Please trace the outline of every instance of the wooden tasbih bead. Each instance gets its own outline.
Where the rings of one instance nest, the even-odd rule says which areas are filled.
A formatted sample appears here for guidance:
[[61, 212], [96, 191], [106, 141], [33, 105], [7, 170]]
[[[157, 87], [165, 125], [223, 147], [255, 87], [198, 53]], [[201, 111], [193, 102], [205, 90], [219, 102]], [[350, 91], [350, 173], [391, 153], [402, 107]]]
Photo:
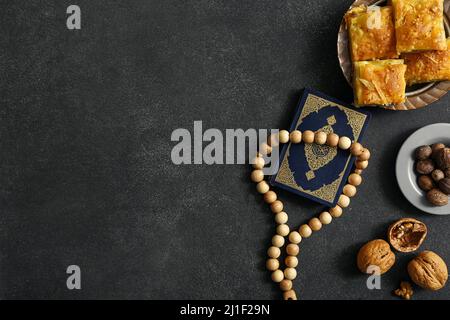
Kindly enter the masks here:
[[256, 157], [255, 159], [254, 157], [253, 164], [253, 168], [258, 169], [260, 170], [264, 168], [265, 164], [265, 161], [263, 157]]
[[327, 136], [327, 145], [330, 147], [337, 147], [339, 142], [339, 136], [337, 134], [333, 133], [332, 133]]
[[277, 196], [275, 192], [273, 191], [267, 191], [263, 196], [264, 201], [268, 204], [271, 204], [277, 200]]
[[337, 205], [334, 207], [329, 209], [329, 211], [330, 215], [334, 218], [338, 218], [342, 215], [343, 211], [341, 207], [338, 205]]
[[351, 184], [348, 184], [344, 186], [343, 190], [343, 194], [350, 198], [355, 196], [357, 192], [357, 190], [355, 186]]
[[276, 269], [278, 270], [273, 271], [271, 275], [272, 281], [276, 282], [277, 283], [281, 282], [284, 278], [284, 273], [280, 269]]
[[[279, 283], [280, 288], [283, 292], [283, 298], [287, 300], [297, 300], [292, 281], [297, 277], [296, 268], [298, 264], [299, 244], [303, 239], [311, 236], [313, 232], [319, 231], [323, 226], [331, 223], [334, 218], [338, 218], [343, 214], [343, 209], [349, 206], [351, 198], [357, 194], [357, 188], [362, 182], [361, 172], [368, 167], [368, 161], [370, 157], [370, 151], [357, 142], [353, 142], [347, 137], [331, 133], [307, 131], [302, 132], [295, 130], [290, 133], [283, 129], [277, 134], [271, 135], [267, 143], [262, 144], [256, 157], [253, 161], [253, 170], [251, 176], [251, 180], [257, 183], [257, 191], [264, 196], [264, 201], [270, 205], [270, 209], [275, 215], [276, 233], [272, 238], [272, 245], [267, 252], [268, 258], [266, 262], [266, 268], [272, 272], [271, 277], [274, 282]], [[341, 194], [338, 199], [337, 205], [323, 212], [317, 217], [310, 219], [308, 223], [301, 225], [297, 231], [290, 232], [288, 224], [288, 215], [283, 210], [283, 203], [277, 199], [276, 193], [270, 190], [269, 185], [264, 180], [263, 170], [265, 162], [262, 156], [271, 154], [273, 147], [289, 142], [298, 143], [303, 142], [307, 144], [315, 143], [319, 145], [327, 145], [331, 147], [337, 147], [343, 150], [347, 150], [358, 159], [355, 162], [355, 170], [350, 174]], [[281, 249], [285, 244], [285, 236], [289, 242], [286, 246], [287, 255], [284, 261], [286, 268], [281, 271], [279, 259], [281, 255]]]
[[313, 131], [307, 130], [303, 132], [303, 141], [307, 144], [312, 144], [314, 141], [315, 137], [315, 133]]
[[362, 153], [364, 148], [363, 147], [360, 143], [356, 142], [352, 143], [352, 144], [350, 148], [350, 151], [353, 156], [360, 156]]
[[269, 137], [268, 141], [268, 145], [269, 145], [273, 148], [278, 147], [280, 143], [279, 138], [279, 133], [275, 134], [271, 134]]
[[363, 152], [358, 156], [358, 159], [362, 161], [366, 161], [369, 160], [371, 155], [369, 150], [365, 148], [361, 151]]
[[253, 171], [252, 170], [251, 176], [251, 180], [254, 182], [258, 183], [264, 180], [264, 174], [262, 170], [261, 169], [257, 169]]
[[316, 133], [314, 138], [314, 142], [319, 145], [324, 145], [326, 143], [327, 139], [327, 134], [324, 132], [320, 132]]
[[286, 246], [286, 252], [287, 254], [292, 256], [296, 256], [298, 255], [300, 250], [298, 245], [296, 244], [291, 243]]
[[332, 217], [330, 213], [325, 211], [326, 212], [322, 212], [319, 217], [320, 222], [324, 225], [327, 225], [331, 223], [332, 221]]
[[286, 130], [283, 130], [279, 131], [279, 142], [282, 144], [288, 143], [289, 141], [289, 137], [290, 135], [288, 131]]
[[291, 132], [289, 137], [291, 142], [295, 144], [297, 144], [301, 142], [302, 140], [302, 133], [300, 131], [296, 130], [292, 132]]
[[294, 268], [297, 267], [298, 263], [298, 260], [296, 256], [287, 256], [285, 259], [285, 265], [288, 267]]
[[350, 198], [344, 194], [341, 194], [338, 200], [338, 204], [341, 208], [345, 208], [349, 206], [350, 202]]
[[344, 137], [340, 137], [338, 144], [339, 148], [343, 150], [346, 150], [350, 148], [351, 144], [351, 140], [347, 137], [343, 136]]
[[303, 238], [307, 238], [311, 236], [312, 234], [312, 230], [309, 225], [305, 224], [301, 226], [300, 227], [298, 232], [302, 237]]
[[264, 156], [270, 155], [272, 151], [272, 147], [270, 146], [265, 142], [263, 143], [262, 143], [259, 149], [259, 153]]
[[289, 234], [290, 230], [289, 226], [286, 224], [281, 224], [277, 226], [276, 230], [277, 234], [282, 236], [285, 237]]
[[312, 231], [318, 231], [322, 228], [322, 224], [320, 220], [317, 218], [312, 218], [308, 223], [308, 224]]
[[272, 246], [268, 249], [267, 254], [269, 257], [270, 258], [276, 259], [280, 257], [281, 253], [281, 252], [280, 248], [273, 246]]
[[288, 222], [288, 214], [287, 216], [286, 212], [280, 212], [275, 215], [275, 222], [278, 224], [284, 224]]
[[279, 261], [275, 258], [271, 258], [266, 261], [266, 268], [270, 271], [274, 271], [279, 269]]
[[283, 246], [285, 242], [284, 237], [279, 235], [274, 235], [272, 238], [272, 245], [279, 248], [283, 247]]
[[267, 182], [266, 181], [262, 181], [258, 183], [256, 187], [257, 191], [261, 194], [265, 194], [266, 193], [270, 190], [270, 188]]
[[362, 183], [362, 179], [361, 175], [356, 173], [353, 173], [349, 175], [348, 179], [348, 183], [356, 187], [358, 186]]
[[297, 277], [297, 273], [295, 268], [289, 267], [287, 267], [284, 271], [284, 278], [289, 280], [293, 280]]
[[292, 231], [289, 235], [289, 239], [290, 243], [297, 244], [299, 244], [302, 240], [302, 238], [300, 234], [296, 231]]
[[282, 202], [278, 200], [277, 200], [273, 202], [270, 206], [272, 212], [274, 213], [278, 213], [283, 211], [284, 206]]
[[283, 291], [288, 291], [292, 289], [293, 285], [292, 281], [287, 279], [283, 279], [280, 283], [280, 289]]
[[296, 294], [294, 290], [291, 290], [283, 292], [283, 299], [286, 300], [297, 300], [297, 298]]
[[363, 170], [367, 168], [368, 166], [368, 161], [366, 160], [357, 160], [355, 163], [356, 168], [359, 169]]

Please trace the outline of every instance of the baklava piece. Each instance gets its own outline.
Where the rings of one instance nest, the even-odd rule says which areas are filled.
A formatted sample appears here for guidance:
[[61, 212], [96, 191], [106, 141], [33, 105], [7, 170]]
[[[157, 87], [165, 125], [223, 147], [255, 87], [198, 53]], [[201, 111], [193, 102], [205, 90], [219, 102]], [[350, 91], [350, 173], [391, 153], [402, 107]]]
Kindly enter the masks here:
[[399, 53], [406, 52], [411, 52], [427, 50], [446, 50], [447, 46], [444, 26], [443, 13], [443, 8], [444, 0], [391, 0], [394, 12], [395, 30], [397, 42], [396, 48]]
[[408, 85], [419, 83], [450, 80], [450, 37], [447, 41], [448, 49], [444, 51], [427, 51], [415, 53], [409, 53], [403, 54], [404, 60], [407, 67], [405, 77]]
[[354, 93], [356, 106], [372, 106], [379, 105], [386, 106], [405, 102], [405, 91], [406, 87], [405, 76], [406, 66], [400, 58], [393, 60], [363, 61], [354, 63]]
[[350, 51], [351, 57], [353, 61], [359, 61], [381, 59], [388, 59], [397, 58], [395, 31], [393, 17], [393, 12], [391, 7], [373, 7], [359, 6], [350, 10], [345, 16], [349, 37]]

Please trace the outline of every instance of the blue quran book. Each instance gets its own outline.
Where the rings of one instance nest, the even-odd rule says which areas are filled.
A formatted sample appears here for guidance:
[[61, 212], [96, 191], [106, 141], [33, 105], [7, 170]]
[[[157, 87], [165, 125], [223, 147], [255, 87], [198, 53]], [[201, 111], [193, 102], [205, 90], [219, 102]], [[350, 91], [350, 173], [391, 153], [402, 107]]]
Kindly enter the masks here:
[[[324, 145], [302, 143], [298, 144], [289, 143], [283, 146], [280, 154], [278, 171], [271, 179], [271, 184], [302, 196], [330, 207], [336, 204], [354, 164], [355, 159], [348, 150], [342, 150]], [[354, 109], [337, 100], [317, 91], [310, 89], [305, 89], [289, 131], [298, 130], [302, 132], [308, 130], [315, 131], [323, 131], [327, 133], [335, 133], [340, 136], [347, 136], [353, 141], [361, 142], [370, 118], [370, 113]]]

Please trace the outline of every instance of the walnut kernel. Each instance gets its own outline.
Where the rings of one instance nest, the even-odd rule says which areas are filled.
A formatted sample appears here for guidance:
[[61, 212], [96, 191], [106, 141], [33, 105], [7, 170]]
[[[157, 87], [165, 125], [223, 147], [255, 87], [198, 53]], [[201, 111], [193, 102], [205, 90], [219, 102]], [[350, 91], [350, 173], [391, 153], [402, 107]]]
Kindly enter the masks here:
[[395, 222], [389, 227], [388, 232], [388, 238], [390, 243], [397, 251], [404, 252], [411, 252], [417, 250], [421, 245], [426, 237], [427, 233], [427, 229], [426, 225], [422, 222], [412, 218], [405, 218], [399, 220]]
[[409, 300], [410, 300], [413, 294], [413, 292], [412, 287], [410, 283], [405, 281], [402, 281], [400, 284], [400, 288], [395, 290], [394, 293], [396, 295], [404, 299]]

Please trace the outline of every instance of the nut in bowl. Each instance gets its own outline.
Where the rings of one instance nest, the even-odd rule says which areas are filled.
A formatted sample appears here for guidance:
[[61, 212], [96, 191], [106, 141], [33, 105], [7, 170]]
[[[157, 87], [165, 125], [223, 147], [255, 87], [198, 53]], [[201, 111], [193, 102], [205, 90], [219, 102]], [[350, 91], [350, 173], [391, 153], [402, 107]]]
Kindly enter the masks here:
[[[422, 108], [438, 100], [450, 90], [450, 41], [450, 28], [449, 24], [450, 10], [450, 0], [394, 0], [388, 1], [366, 0], [357, 0], [352, 5], [342, 21], [338, 35], [338, 56], [341, 68], [348, 83], [354, 87], [355, 93], [355, 106], [378, 106], [386, 109], [397, 110], [408, 110]], [[421, 32], [424, 30], [431, 30], [431, 32]]]
[[403, 144], [398, 154], [396, 164], [396, 177], [400, 188], [405, 197], [417, 208], [428, 213], [443, 215], [450, 214], [449, 193], [450, 195], [450, 170], [447, 169], [450, 162], [450, 149], [446, 148], [450, 145], [450, 124], [446, 123], [438, 123], [421, 128], [412, 134]]
[[418, 174], [418, 184], [421, 189], [426, 192], [426, 199], [432, 204], [436, 206], [444, 206], [448, 204], [450, 192], [450, 172], [448, 172], [450, 168], [450, 148], [442, 143], [436, 143], [434, 144], [421, 146], [417, 148], [414, 154], [416, 160], [415, 169]]

